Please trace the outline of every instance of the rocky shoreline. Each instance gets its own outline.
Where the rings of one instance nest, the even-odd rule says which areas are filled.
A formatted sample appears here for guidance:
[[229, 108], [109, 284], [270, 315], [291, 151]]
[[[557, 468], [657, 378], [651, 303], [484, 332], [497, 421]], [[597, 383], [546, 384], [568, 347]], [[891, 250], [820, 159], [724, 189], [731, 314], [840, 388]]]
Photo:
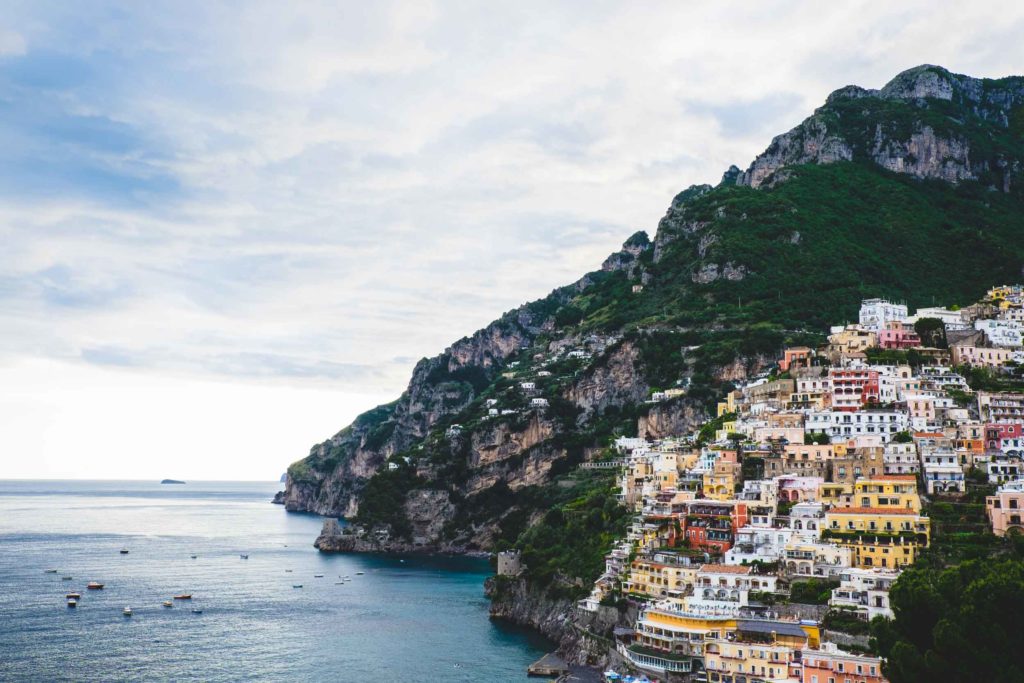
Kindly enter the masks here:
[[[567, 597], [552, 595], [550, 591], [532, 586], [525, 577], [492, 576], [485, 581], [484, 593], [491, 600], [490, 617], [534, 629], [557, 644], [556, 653], [569, 664], [598, 668], [622, 664], [614, 648], [613, 627], [632, 623], [636, 616], [634, 608], [619, 609], [603, 606], [595, 613], [579, 613], [574, 600]], [[455, 546], [431, 546], [347, 532], [334, 518], [324, 520], [323, 528], [313, 545], [322, 553], [386, 553], [477, 556], [486, 558], [490, 554]]]

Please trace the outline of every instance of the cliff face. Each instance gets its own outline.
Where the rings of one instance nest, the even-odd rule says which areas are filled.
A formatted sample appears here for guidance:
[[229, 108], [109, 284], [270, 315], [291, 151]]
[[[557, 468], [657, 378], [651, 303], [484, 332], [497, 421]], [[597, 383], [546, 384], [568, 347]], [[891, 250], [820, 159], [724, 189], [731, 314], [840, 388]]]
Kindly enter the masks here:
[[594, 614], [577, 611], [574, 603], [564, 598], [554, 597], [546, 590], [533, 585], [525, 578], [492, 577], [485, 583], [485, 592], [491, 600], [490, 616], [533, 628], [558, 644], [557, 650], [567, 663], [600, 667], [606, 667], [614, 655], [613, 629], [617, 626], [634, 626], [637, 614], [636, 608], [601, 607]]
[[1011, 178], [1020, 174], [1020, 149], [1008, 150], [1005, 138], [1012, 138], [1024, 97], [1024, 78], [1014, 77], [994, 81], [950, 73], [940, 67], [925, 65], [903, 72], [878, 91], [848, 86], [832, 93], [824, 106], [792, 130], [775, 138], [769, 146], [737, 179], [737, 183], [755, 188], [784, 181], [789, 176], [779, 170], [796, 164], [823, 164], [864, 159], [896, 173], [951, 182], [985, 179], [993, 188], [1009, 192]]

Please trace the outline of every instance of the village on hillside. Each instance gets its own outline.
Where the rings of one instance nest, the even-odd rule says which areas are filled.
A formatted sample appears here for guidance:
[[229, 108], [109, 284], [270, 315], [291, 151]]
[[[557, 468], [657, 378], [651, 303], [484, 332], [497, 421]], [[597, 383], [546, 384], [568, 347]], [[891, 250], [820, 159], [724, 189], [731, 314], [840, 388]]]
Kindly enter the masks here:
[[[1024, 286], [993, 287], [982, 302], [961, 309], [921, 308], [912, 316], [904, 304], [878, 299], [863, 300], [858, 323], [832, 328], [825, 346], [787, 348], [771, 371], [730, 392], [717, 409], [717, 417], [695, 432], [657, 440], [621, 437], [615, 443], [615, 457], [587, 465], [618, 470], [619, 500], [636, 514], [627, 534], [606, 556], [605, 571], [578, 608], [582, 613], [631, 603], [639, 614], [631, 628], [616, 628], [614, 645], [622, 673], [609, 669], [605, 678], [688, 676], [711, 683], [883, 683], [882, 660], [871, 653], [867, 627], [873, 618], [893, 618], [888, 591], [905, 568], [940, 545], [938, 517], [957, 518], [942, 528], [949, 535], [1006, 535], [1024, 531], [1021, 517], [1024, 506], [1024, 394], [1010, 391], [1024, 362]], [[516, 553], [508, 550], [499, 559], [499, 574], [519, 571]]]

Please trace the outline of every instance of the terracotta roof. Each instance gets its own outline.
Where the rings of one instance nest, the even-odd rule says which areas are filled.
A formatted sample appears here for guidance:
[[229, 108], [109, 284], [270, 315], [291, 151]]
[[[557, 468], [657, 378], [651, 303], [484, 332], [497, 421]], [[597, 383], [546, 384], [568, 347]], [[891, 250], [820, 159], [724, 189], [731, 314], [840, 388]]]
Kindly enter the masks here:
[[835, 508], [829, 511], [829, 514], [868, 514], [889, 515], [893, 514], [898, 515], [906, 515], [919, 516], [919, 514], [913, 510], [900, 508], [861, 507], [860, 507], [852, 508]]
[[750, 574], [751, 570], [751, 566], [731, 565], [712, 565], [704, 564], [698, 572], [707, 573], [742, 574]]

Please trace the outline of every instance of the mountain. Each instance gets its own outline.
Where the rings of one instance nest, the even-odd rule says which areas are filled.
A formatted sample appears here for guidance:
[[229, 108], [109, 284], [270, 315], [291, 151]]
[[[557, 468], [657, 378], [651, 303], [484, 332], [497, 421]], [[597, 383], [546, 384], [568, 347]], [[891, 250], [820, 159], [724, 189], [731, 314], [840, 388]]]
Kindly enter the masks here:
[[[644, 232], [633, 235], [595, 271], [537, 301], [523, 305], [416, 366], [406, 391], [394, 402], [370, 410], [290, 467], [283, 499], [288, 509], [348, 516], [382, 533], [364, 544], [394, 549], [487, 550], [513, 545], [529, 548], [528, 567], [585, 579], [599, 564], [601, 546], [622, 522], [606, 478], [574, 475], [580, 462], [603, 455], [613, 435], [664, 435], [687, 430], [707, 419], [716, 399], [735, 382], [772, 364], [785, 344], [821, 341], [829, 323], [854, 317], [860, 298], [885, 295], [919, 305], [976, 300], [991, 284], [1021, 280], [1024, 258], [1024, 187], [1024, 78], [978, 79], [923, 65], [900, 74], [878, 91], [849, 85], [836, 91], [809, 118], [776, 139], [744, 171], [732, 166], [717, 185], [692, 186], [675, 196], [652, 239]], [[682, 395], [657, 403], [646, 403], [653, 390], [683, 389]], [[565, 506], [589, 511], [586, 523], [559, 516]], [[530, 407], [534, 398], [546, 398], [548, 407]]]

